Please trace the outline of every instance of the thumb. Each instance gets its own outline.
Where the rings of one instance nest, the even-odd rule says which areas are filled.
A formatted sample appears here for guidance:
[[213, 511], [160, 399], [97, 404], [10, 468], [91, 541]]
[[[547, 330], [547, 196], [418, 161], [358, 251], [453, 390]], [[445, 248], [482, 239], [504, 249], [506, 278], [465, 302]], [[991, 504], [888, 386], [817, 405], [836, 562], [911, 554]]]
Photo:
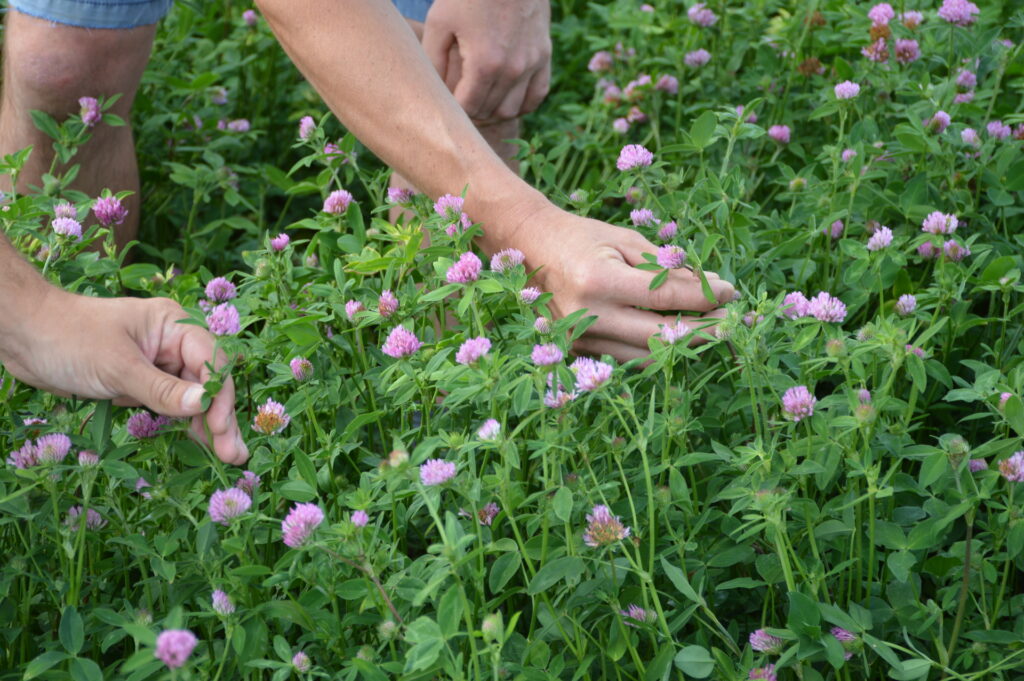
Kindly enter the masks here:
[[202, 384], [183, 380], [163, 371], [146, 361], [136, 361], [127, 367], [122, 381], [122, 392], [140, 402], [158, 414], [177, 418], [194, 416], [203, 413], [202, 402], [204, 391]]
[[453, 32], [446, 30], [439, 30], [428, 21], [424, 27], [422, 46], [428, 58], [434, 66], [443, 81], [447, 81], [448, 62], [450, 49], [455, 43], [456, 38]]

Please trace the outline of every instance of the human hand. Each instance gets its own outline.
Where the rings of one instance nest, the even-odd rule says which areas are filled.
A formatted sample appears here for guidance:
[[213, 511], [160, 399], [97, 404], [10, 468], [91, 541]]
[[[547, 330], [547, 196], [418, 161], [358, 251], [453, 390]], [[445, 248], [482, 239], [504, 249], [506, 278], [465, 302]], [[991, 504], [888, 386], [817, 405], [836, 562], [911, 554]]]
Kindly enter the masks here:
[[[0, 359], [11, 374], [29, 385], [61, 395], [73, 395], [94, 399], [110, 399], [120, 406], [144, 405], [160, 414], [172, 417], [191, 417], [191, 431], [200, 441], [207, 442], [204, 415], [213, 439], [213, 449], [224, 463], [243, 464], [250, 456], [238, 427], [234, 410], [234, 387], [229, 375], [207, 411], [202, 410], [203, 385], [211, 375], [206, 363], [213, 359], [214, 341], [208, 331], [196, 326], [176, 323], [187, 316], [179, 305], [169, 299], [99, 298], [73, 295], [49, 286], [43, 295], [33, 302], [16, 329], [5, 335]], [[224, 357], [218, 357], [217, 368], [224, 365]]]
[[486, 124], [513, 119], [536, 109], [547, 94], [551, 74], [550, 8], [548, 0], [436, 0], [427, 15], [423, 35], [424, 50], [468, 116], [477, 123]]
[[[549, 306], [555, 316], [564, 316], [584, 307], [598, 319], [576, 343], [575, 350], [595, 355], [608, 354], [621, 361], [649, 356], [648, 339], [660, 331], [660, 326], [674, 324], [677, 316], [660, 314], [651, 310], [682, 310], [703, 313], [699, 316], [683, 316], [682, 320], [694, 330], [725, 316], [719, 305], [732, 301], [736, 292], [734, 286], [711, 272], [704, 272], [716, 300], [710, 303], [703, 293], [699, 277], [688, 269], [673, 269], [660, 287], [650, 291], [649, 285], [657, 273], [638, 269], [636, 265], [644, 263], [643, 253], [655, 253], [658, 248], [637, 232], [571, 214], [551, 206], [530, 216], [515, 233], [515, 246], [524, 252], [531, 267], [541, 267], [535, 279], [543, 289], [554, 294]], [[694, 334], [694, 342], [704, 342]]]

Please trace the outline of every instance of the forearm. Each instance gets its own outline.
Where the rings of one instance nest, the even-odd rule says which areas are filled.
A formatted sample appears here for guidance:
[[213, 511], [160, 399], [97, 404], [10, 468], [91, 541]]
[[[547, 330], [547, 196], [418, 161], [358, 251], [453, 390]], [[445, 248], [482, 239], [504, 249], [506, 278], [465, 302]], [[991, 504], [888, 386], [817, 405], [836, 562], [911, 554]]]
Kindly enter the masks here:
[[387, 164], [399, 171], [419, 189], [434, 198], [445, 193], [459, 193], [468, 185], [466, 212], [476, 221], [484, 222], [488, 240], [510, 241], [519, 225], [548, 201], [506, 167], [480, 136], [427, 59], [412, 32], [389, 2], [381, 0], [313, 0], [297, 3], [287, 0], [258, 0], [258, 4], [288, 54], [346, 127]]
[[11, 244], [4, 233], [0, 229], [0, 361], [7, 361], [11, 356], [20, 352], [23, 345], [25, 330], [32, 328], [35, 315], [47, 297], [58, 290], [46, 282], [33, 266], [25, 260]]

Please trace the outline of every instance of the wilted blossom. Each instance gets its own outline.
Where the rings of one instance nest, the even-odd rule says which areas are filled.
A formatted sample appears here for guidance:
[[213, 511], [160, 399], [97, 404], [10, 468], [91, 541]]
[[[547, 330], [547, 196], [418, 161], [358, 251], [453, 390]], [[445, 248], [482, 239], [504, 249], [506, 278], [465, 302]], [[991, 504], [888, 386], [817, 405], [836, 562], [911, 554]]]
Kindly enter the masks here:
[[842, 301], [826, 292], [819, 292], [819, 294], [808, 301], [807, 308], [807, 314], [814, 317], [820, 321], [827, 322], [843, 322], [847, 313], [847, 309], [845, 305]]
[[894, 48], [894, 55], [897, 62], [904, 64], [908, 64], [913, 62], [920, 58], [920, 51], [918, 41], [911, 39], [900, 39], [895, 41]]
[[403, 205], [410, 203], [414, 199], [415, 193], [411, 189], [395, 187], [390, 187], [387, 192], [387, 198], [388, 202], [396, 204]]
[[892, 7], [889, 3], [880, 3], [875, 5], [868, 11], [867, 15], [874, 25], [886, 25], [895, 17], [895, 13]]
[[1008, 482], [1024, 482], [1024, 450], [1016, 452], [1006, 459], [999, 462], [999, 469], [1001, 474]]
[[536, 344], [533, 349], [531, 355], [531, 359], [535, 365], [541, 367], [553, 365], [558, 363], [563, 360], [564, 355], [561, 349], [554, 343]]
[[608, 51], [603, 50], [594, 53], [588, 63], [588, 70], [595, 73], [610, 70], [613, 64], [613, 55]]
[[654, 157], [653, 153], [641, 145], [635, 144], [623, 146], [615, 166], [621, 171], [625, 171], [637, 168], [651, 166]]
[[415, 353], [423, 345], [414, 333], [406, 329], [402, 326], [397, 326], [392, 330], [382, 346], [382, 352], [387, 355], [394, 358], [400, 358], [409, 356]]
[[656, 622], [658, 616], [655, 612], [647, 610], [636, 604], [631, 604], [624, 610], [620, 610], [619, 614], [626, 619], [631, 621], [626, 622], [627, 625], [633, 626], [637, 623], [643, 624]]
[[161, 661], [170, 669], [177, 669], [183, 666], [199, 641], [189, 630], [166, 630], [157, 635], [154, 656]]
[[311, 660], [305, 652], [299, 651], [292, 657], [292, 665], [297, 672], [304, 673], [309, 672], [312, 666]]
[[1012, 132], [1010, 125], [1003, 124], [1001, 120], [994, 120], [987, 124], [986, 129], [989, 135], [990, 136], [998, 140], [1002, 140], [1010, 136]]
[[679, 83], [678, 79], [676, 77], [669, 74], [662, 74], [659, 78], [655, 85], [655, 89], [666, 92], [667, 94], [674, 95], [678, 93]]
[[871, 61], [878, 63], [882, 63], [888, 60], [889, 53], [885, 38], [879, 38], [867, 46], [861, 49], [861, 54]]
[[768, 131], [768, 136], [775, 141], [781, 144], [787, 144], [790, 142], [791, 134], [791, 129], [786, 125], [772, 125]]
[[986, 460], [982, 458], [977, 458], [975, 459], [970, 459], [968, 462], [968, 468], [970, 472], [974, 473], [989, 469], [988, 468], [988, 464]]
[[629, 121], [623, 117], [619, 117], [614, 120], [612, 124], [613, 132], [614, 130], [616, 133], [623, 134], [629, 131], [630, 125]]
[[837, 84], [834, 88], [834, 92], [837, 99], [842, 100], [853, 99], [860, 93], [860, 84], [847, 80]]
[[281, 233], [271, 239], [270, 242], [271, 248], [275, 251], [279, 252], [285, 249], [290, 244], [290, 238], [286, 233]]
[[490, 264], [491, 269], [496, 272], [503, 273], [525, 263], [525, 254], [519, 250], [514, 248], [507, 248], [496, 253], [491, 257]]
[[630, 219], [634, 226], [648, 226], [656, 223], [657, 221], [652, 210], [645, 208], [640, 208], [634, 209], [630, 212]]
[[691, 22], [702, 27], [709, 27], [716, 23], [718, 18], [712, 10], [706, 7], [704, 3], [696, 3], [687, 10], [687, 15]]
[[971, 251], [966, 245], [962, 245], [955, 240], [946, 240], [943, 245], [943, 253], [948, 259], [954, 262], [959, 262], [971, 255]]
[[369, 521], [369, 515], [363, 510], [356, 510], [351, 515], [351, 522], [357, 527], [361, 528], [366, 526]]
[[958, 218], [953, 214], [944, 214], [939, 211], [933, 211], [922, 221], [922, 231], [931, 234], [953, 234], [956, 230], [959, 224]]
[[684, 60], [685, 65], [692, 68], [698, 68], [707, 64], [711, 58], [711, 54], [706, 50], [702, 48], [686, 53]]
[[814, 406], [817, 401], [815, 397], [810, 392], [806, 386], [801, 385], [789, 388], [783, 395], [782, 399], [783, 411], [787, 417], [797, 423], [804, 418], [812, 416], [814, 412]]
[[940, 134], [943, 133], [950, 124], [951, 120], [949, 114], [939, 109], [929, 120], [925, 121], [925, 125], [928, 129]]
[[303, 357], [295, 357], [288, 363], [294, 379], [301, 382], [307, 380], [312, 376], [313, 370], [313, 365], [309, 360]]
[[903, 316], [911, 315], [916, 310], [917, 302], [915, 297], [911, 294], [902, 294], [899, 298], [895, 306], [897, 313]]
[[76, 219], [59, 217], [52, 220], [51, 227], [56, 234], [76, 240], [81, 240], [82, 232], [82, 226]]
[[236, 487], [243, 491], [251, 497], [254, 496], [256, 491], [259, 487], [261, 480], [260, 476], [250, 471], [246, 470], [236, 482]]
[[548, 388], [543, 399], [545, 406], [552, 409], [557, 409], [562, 407], [569, 402], [573, 400], [578, 396], [576, 392], [567, 392], [561, 382], [556, 382], [554, 372], [548, 374], [547, 381]]
[[611, 365], [585, 357], [579, 357], [569, 367], [575, 376], [577, 389], [584, 392], [594, 391], [608, 381], [612, 375], [613, 369]]
[[647, 116], [639, 107], [635, 105], [631, 107], [627, 113], [626, 119], [628, 123], [642, 123], [648, 120]]
[[912, 30], [917, 28], [923, 21], [924, 15], [919, 11], [904, 11], [899, 16], [901, 22], [908, 28]]
[[[378, 301], [378, 313], [383, 317], [388, 317], [394, 313], [399, 308], [399, 302], [397, 298], [390, 289], [385, 289], [380, 295]], [[348, 312], [348, 304], [346, 304], [346, 312]], [[348, 317], [352, 318], [351, 313]]]
[[478, 429], [476, 435], [480, 440], [489, 441], [495, 440], [499, 437], [501, 429], [501, 425], [496, 419], [490, 418], [485, 421]]
[[766, 681], [777, 681], [774, 664], [769, 664], [764, 667], [752, 668], [748, 675], [748, 679], [760, 679]]
[[322, 211], [331, 214], [344, 214], [353, 200], [352, 194], [345, 189], [339, 189], [331, 192], [325, 200]]
[[230, 487], [229, 490], [218, 490], [210, 496], [210, 519], [223, 525], [229, 525], [233, 519], [238, 517], [250, 509], [253, 503], [247, 494], [238, 487]]
[[783, 640], [775, 636], [769, 634], [763, 629], [757, 629], [749, 635], [748, 639], [752, 649], [758, 652], [777, 655], [781, 652], [784, 644]]
[[677, 225], [675, 221], [669, 221], [660, 227], [657, 234], [658, 239], [664, 241], [668, 241], [674, 238], [677, 233]]
[[631, 100], [639, 98], [642, 94], [641, 89], [646, 89], [651, 85], [652, 81], [651, 76], [647, 74], [640, 74], [637, 78], [629, 82], [624, 89], [623, 93], [626, 98]]
[[268, 397], [266, 402], [258, 407], [256, 416], [254, 418], [253, 429], [261, 433], [268, 435], [280, 433], [290, 423], [290, 416], [283, 405]]
[[222, 590], [218, 589], [213, 591], [211, 600], [213, 610], [220, 615], [225, 616], [229, 615], [235, 612], [235, 607], [228, 594]]
[[364, 310], [363, 304], [359, 301], [353, 299], [346, 301], [345, 308], [346, 315], [350, 321], [354, 321], [356, 313]]
[[975, 21], [976, 15], [980, 13], [978, 6], [968, 0], [945, 0], [938, 11], [938, 16], [948, 22], [960, 26], [969, 26]]
[[623, 525], [619, 517], [613, 515], [607, 505], [595, 505], [591, 513], [586, 516], [588, 526], [583, 535], [584, 542], [587, 546], [594, 547], [606, 546], [629, 537], [631, 531], [629, 527]]
[[668, 269], [674, 269], [682, 267], [686, 261], [687, 257], [686, 251], [682, 248], [673, 244], [667, 244], [659, 247], [656, 256], [658, 266]]
[[298, 130], [299, 139], [303, 140], [307, 140], [312, 134], [316, 128], [316, 124], [313, 118], [309, 115], [301, 117]]
[[420, 466], [419, 471], [421, 483], [427, 486], [433, 486], [442, 484], [452, 479], [456, 474], [456, 463], [445, 461], [441, 459], [429, 459]]
[[[487, 526], [491, 526], [494, 519], [501, 510], [497, 503], [490, 502], [476, 512], [477, 519], [480, 525]], [[464, 509], [460, 509], [459, 515], [463, 517], [472, 517], [472, 514]]]
[[[108, 523], [96, 510], [89, 508], [86, 513], [85, 528], [93, 530], [100, 529]], [[82, 512], [82, 506], [76, 505], [70, 508], [65, 522], [68, 527], [75, 529], [78, 527], [79, 522]]]
[[491, 348], [491, 341], [485, 337], [482, 336], [468, 339], [462, 343], [455, 357], [457, 363], [465, 365], [471, 365], [487, 354]]
[[614, 104], [622, 100], [624, 94], [621, 88], [620, 88], [613, 82], [606, 82], [603, 87], [603, 101], [607, 104]]
[[155, 416], [147, 411], [140, 411], [131, 415], [128, 420], [126, 425], [127, 431], [131, 436], [138, 439], [142, 439], [154, 437], [160, 433], [161, 429], [170, 423], [170, 419], [164, 416]]
[[92, 209], [95, 216], [99, 223], [105, 227], [122, 224], [128, 214], [127, 210], [124, 206], [120, 199], [115, 196], [99, 197], [94, 201]]
[[528, 287], [521, 290], [519, 294], [519, 297], [522, 302], [526, 304], [531, 304], [537, 300], [541, 296], [541, 291], [535, 287]]
[[480, 258], [470, 251], [461, 254], [458, 261], [451, 266], [446, 273], [446, 279], [448, 283], [469, 283], [478, 279], [482, 266]]
[[876, 251], [881, 250], [891, 245], [893, 238], [893, 234], [890, 228], [886, 226], [882, 226], [873, 233], [868, 241], [866, 246], [869, 251]]
[[807, 316], [808, 312], [809, 302], [805, 295], [802, 292], [796, 291], [787, 294], [783, 300], [782, 309], [783, 313], [791, 319], [795, 319]]
[[208, 299], [214, 302], [221, 303], [232, 299], [237, 296], [237, 289], [234, 284], [224, 277], [216, 277], [208, 282], [205, 288], [205, 293]]
[[316, 529], [324, 520], [324, 513], [315, 503], [299, 503], [292, 508], [282, 523], [282, 541], [291, 548], [297, 548], [305, 544]]

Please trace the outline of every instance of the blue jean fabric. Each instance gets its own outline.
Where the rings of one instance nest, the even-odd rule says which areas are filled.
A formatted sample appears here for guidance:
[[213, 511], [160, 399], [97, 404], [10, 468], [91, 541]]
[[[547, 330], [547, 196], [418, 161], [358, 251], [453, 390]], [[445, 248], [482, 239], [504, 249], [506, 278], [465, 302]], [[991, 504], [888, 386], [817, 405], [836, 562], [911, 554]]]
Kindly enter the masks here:
[[80, 27], [102, 29], [127, 29], [156, 23], [166, 15], [174, 0], [10, 0], [10, 6], [24, 14], [57, 23]]
[[424, 22], [428, 11], [433, 3], [433, 0], [393, 0], [393, 4], [405, 18], [415, 20], [420, 22]]

